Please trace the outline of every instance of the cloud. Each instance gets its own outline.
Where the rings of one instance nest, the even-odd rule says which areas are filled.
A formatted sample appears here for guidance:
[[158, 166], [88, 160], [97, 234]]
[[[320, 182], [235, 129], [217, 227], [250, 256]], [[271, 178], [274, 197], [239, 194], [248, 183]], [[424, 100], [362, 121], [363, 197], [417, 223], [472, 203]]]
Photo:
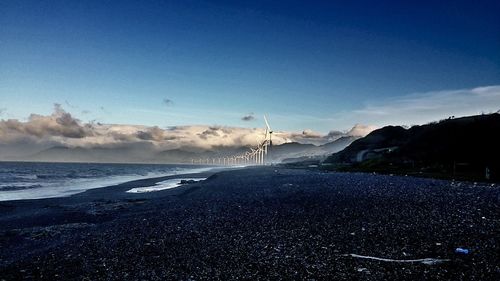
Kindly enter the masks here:
[[218, 131], [220, 129], [212, 127], [197, 135], [201, 138], [205, 140], [209, 139], [211, 137], [220, 137], [220, 135]]
[[347, 134], [345, 132], [332, 130], [332, 131], [329, 132], [325, 137], [330, 140], [334, 140], [344, 136]]
[[173, 101], [172, 100], [168, 98], [164, 98], [162, 102], [163, 102], [163, 104], [167, 106], [171, 106], [173, 105]]
[[[76, 118], [59, 104], [54, 104], [54, 112], [48, 115], [31, 114], [26, 121], [15, 119], [0, 120], [0, 157], [6, 153], [14, 154], [31, 152], [53, 146], [82, 147], [152, 147], [158, 151], [181, 148], [205, 150], [214, 150], [220, 147], [254, 146], [264, 139], [265, 128], [249, 128], [201, 125], [191, 126], [179, 126], [164, 128], [138, 125], [106, 124], [94, 121], [84, 122]], [[344, 136], [364, 136], [378, 127], [390, 124], [397, 125], [406, 125], [421, 124], [453, 116], [460, 116], [496, 112], [500, 109], [500, 85], [449, 91], [439, 91], [408, 95], [362, 106], [355, 111], [340, 113], [330, 118], [318, 119], [313, 122], [326, 122], [328, 126], [344, 128], [346, 124], [359, 123], [349, 130], [342, 131], [334, 130], [324, 134], [308, 129], [298, 132], [283, 131], [275, 130], [273, 137], [273, 144], [289, 142], [309, 143], [318, 145], [333, 141]], [[293, 116], [294, 120], [300, 121], [309, 118], [306, 116]], [[0, 114], [6, 115], [6, 109], [0, 108]], [[254, 115], [250, 113], [243, 119], [251, 119]], [[101, 106], [99, 110], [107, 113], [106, 109]], [[373, 125], [361, 125], [368, 121]], [[287, 115], [281, 118], [292, 118]]]
[[299, 133], [297, 132], [287, 132], [273, 133], [273, 143], [275, 143], [274, 138], [275, 134], [283, 137], [288, 141], [286, 142], [297, 142], [302, 143], [313, 144], [317, 145], [326, 143], [328, 141], [325, 135], [323, 135], [310, 129], [306, 129]]
[[307, 129], [305, 130], [304, 130], [300, 136], [303, 138], [319, 138], [323, 137], [321, 133], [313, 131], [314, 130]]
[[144, 131], [140, 131], [136, 134], [139, 139], [144, 140], [162, 141], [164, 138], [164, 131], [158, 127], [156, 126], [149, 128], [148, 129]]
[[368, 125], [364, 125], [358, 124], [354, 126], [354, 127], [347, 131], [331, 131], [325, 135], [315, 131], [308, 129], [304, 130], [300, 133], [280, 132], [279, 135], [285, 138], [287, 142], [295, 142], [311, 144], [320, 145], [330, 142], [334, 141], [342, 137], [362, 137], [366, 135], [379, 127]]
[[353, 122], [363, 123], [370, 119], [370, 123], [380, 126], [392, 124], [395, 125], [411, 125], [422, 124], [446, 118], [450, 116], [462, 116], [475, 115], [483, 113], [493, 113], [500, 109], [500, 86], [479, 87], [470, 89], [439, 91], [412, 94], [387, 100], [383, 102], [368, 104], [361, 108], [338, 116], [346, 122]]
[[[202, 125], [178, 126], [163, 128], [152, 126], [116, 124], [104, 124], [94, 121], [84, 122], [74, 117], [59, 104], [54, 104], [53, 114], [47, 115], [31, 114], [26, 122], [15, 119], [0, 120], [0, 159], [6, 155], [10, 157], [31, 155], [35, 152], [55, 146], [91, 148], [103, 148], [132, 149], [136, 151], [147, 149], [144, 153], [149, 153], [153, 150], [157, 152], [174, 149], [183, 149], [193, 151], [209, 150], [213, 151], [225, 147], [244, 147], [255, 146], [265, 138], [265, 128], [247, 128], [213, 125], [214, 126]], [[307, 129], [301, 132], [275, 131], [273, 135], [273, 144], [279, 144], [290, 142], [296, 142], [316, 144], [323, 144], [343, 136], [362, 134], [360, 128], [366, 128], [359, 125], [350, 131], [343, 132], [333, 131], [326, 135]]]
[[1, 116], [5, 113], [7, 109], [5, 108], [0, 108], [0, 116]]
[[48, 116], [44, 116], [35, 114], [31, 114], [27, 122], [21, 122], [15, 119], [11, 119], [0, 122], [0, 130], [2, 134], [10, 134], [14, 136], [18, 135], [30, 137], [31, 136], [39, 138], [49, 137], [82, 138], [93, 135], [90, 127], [81, 125], [79, 120], [72, 117], [70, 113], [68, 113], [62, 109], [61, 105], [56, 103], [54, 106], [54, 111], [52, 115]]
[[255, 120], [254, 114], [253, 113], [249, 113], [249, 114], [242, 117], [241, 120], [244, 121], [251, 121]]
[[377, 126], [369, 125], [356, 124], [352, 129], [348, 131], [346, 135], [349, 136], [359, 137], [363, 137], [365, 136], [374, 130], [378, 128]]

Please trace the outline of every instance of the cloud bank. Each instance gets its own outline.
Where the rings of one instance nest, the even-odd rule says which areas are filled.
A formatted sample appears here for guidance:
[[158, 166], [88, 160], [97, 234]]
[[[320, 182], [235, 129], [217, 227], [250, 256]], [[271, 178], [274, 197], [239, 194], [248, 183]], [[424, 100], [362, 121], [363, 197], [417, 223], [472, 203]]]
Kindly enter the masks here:
[[[111, 148], [140, 147], [144, 146], [159, 151], [178, 149], [195, 151], [206, 150], [215, 150], [221, 147], [230, 147], [255, 146], [264, 139], [265, 132], [264, 128], [248, 128], [221, 126], [213, 126], [199, 125], [162, 128], [155, 126], [104, 124], [93, 122], [84, 123], [62, 108], [61, 104], [55, 104], [53, 113], [47, 116], [35, 114], [31, 114], [25, 123], [16, 119], [0, 120], [0, 145], [1, 151], [0, 158], [14, 157], [25, 152], [31, 153], [52, 147], [89, 148]], [[273, 143], [278, 144], [289, 142], [295, 142], [321, 144], [337, 139], [343, 136], [361, 136], [369, 132], [374, 127], [357, 125], [348, 132], [333, 131], [326, 135], [306, 129], [302, 133], [277, 131], [273, 135]]]
[[[59, 104], [55, 104], [53, 113], [49, 115], [31, 114], [25, 122], [18, 119], [0, 119], [0, 160], [14, 159], [19, 155], [26, 156], [51, 147], [92, 148], [133, 148], [137, 150], [145, 148], [156, 151], [179, 149], [191, 151], [213, 151], [223, 147], [231, 147], [254, 146], [264, 139], [264, 128], [248, 128], [221, 126], [196, 125], [192, 126], [179, 126], [164, 128], [153, 126], [114, 124], [102, 124], [94, 121], [84, 122], [76, 118]], [[446, 118], [450, 116], [461, 116], [500, 111], [500, 85], [448, 91], [437, 91], [403, 96], [377, 103], [368, 104], [354, 111], [341, 113], [331, 118], [319, 120], [333, 125], [358, 124], [348, 131], [333, 130], [325, 134], [308, 129], [299, 132], [275, 131], [273, 135], [273, 143], [278, 144], [289, 142], [309, 143], [319, 145], [346, 136], [362, 137], [378, 127], [386, 125], [407, 125], [422, 124]], [[253, 113], [242, 117], [245, 122], [255, 119]], [[0, 111], [0, 117], [7, 118], [6, 109], [2, 107]], [[68, 106], [79, 112], [79, 108], [66, 102]], [[376, 126], [361, 125], [368, 121]], [[165, 104], [171, 104], [172, 100], [166, 99]], [[106, 108], [100, 107], [101, 112], [106, 112]]]

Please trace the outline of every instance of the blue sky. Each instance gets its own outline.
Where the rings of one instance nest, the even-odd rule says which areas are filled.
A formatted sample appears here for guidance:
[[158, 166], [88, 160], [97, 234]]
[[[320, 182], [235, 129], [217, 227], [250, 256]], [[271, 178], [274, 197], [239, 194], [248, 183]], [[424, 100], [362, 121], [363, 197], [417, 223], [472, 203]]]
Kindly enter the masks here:
[[[429, 93], [500, 85], [500, 1], [367, 1], [246, 1], [240, 4], [229, 1], [188, 1], [1, 1], [0, 9], [0, 118], [26, 118], [30, 113], [49, 114], [56, 102], [83, 121], [94, 120], [107, 123], [136, 124], [165, 126], [199, 124], [213, 124], [248, 127], [262, 126], [262, 114], [268, 114], [274, 127], [284, 130], [310, 129], [323, 132], [335, 129], [347, 129], [358, 122], [369, 124], [378, 122], [363, 114], [367, 120], [347, 117], [368, 108], [378, 107], [421, 94], [421, 99], [429, 99]], [[241, 117], [253, 112], [257, 119], [249, 122], [242, 121]], [[473, 112], [492, 110], [477, 102]], [[393, 123], [398, 119], [386, 118], [376, 124]], [[457, 112], [446, 112], [446, 107], [441, 110], [444, 118]]]

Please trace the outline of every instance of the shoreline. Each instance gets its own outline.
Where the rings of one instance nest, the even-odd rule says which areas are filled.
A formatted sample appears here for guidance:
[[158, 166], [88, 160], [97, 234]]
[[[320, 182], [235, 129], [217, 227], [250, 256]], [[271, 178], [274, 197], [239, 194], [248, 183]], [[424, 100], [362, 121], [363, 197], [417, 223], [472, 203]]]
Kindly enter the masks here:
[[[74, 206], [75, 209], [82, 209], [84, 212], [86, 207], [93, 202], [131, 202], [178, 195], [191, 187], [192, 184], [188, 185], [183, 185], [173, 188], [151, 192], [137, 193], [126, 192], [133, 188], [147, 186], [152, 186], [159, 182], [172, 179], [195, 178], [207, 178], [222, 170], [216, 168], [204, 172], [179, 174], [133, 180], [110, 186], [93, 188], [77, 193], [65, 196], [29, 199], [10, 200], [0, 201], [0, 219], [5, 231], [15, 227], [14, 222], [22, 221], [22, 226], [33, 226], [49, 224], [52, 222], [44, 221], [40, 222], [32, 218], [32, 215], [42, 213], [42, 217], [48, 217], [52, 215], [58, 215], [59, 211], [57, 208], [50, 207], [63, 205], [67, 207]], [[14, 208], [17, 212], [9, 214]], [[57, 220], [52, 220], [57, 224]]]
[[[24, 189], [0, 191], [0, 202], [5, 202], [21, 200], [33, 200], [55, 198], [70, 197], [90, 190], [113, 187], [133, 182], [144, 180], [144, 184], [149, 184], [156, 179], [168, 179], [173, 176], [177, 176], [181, 178], [189, 174], [207, 173], [220, 171], [224, 169], [220, 167], [204, 167], [202, 168], [192, 168], [181, 171], [173, 171], [169, 174], [159, 175], [122, 175], [99, 177], [86, 179], [84, 178], [75, 178], [73, 182], [64, 183], [66, 186], [60, 186], [51, 187], [42, 185], [38, 188], [30, 189]], [[31, 192], [35, 192], [35, 194], [28, 194]]]

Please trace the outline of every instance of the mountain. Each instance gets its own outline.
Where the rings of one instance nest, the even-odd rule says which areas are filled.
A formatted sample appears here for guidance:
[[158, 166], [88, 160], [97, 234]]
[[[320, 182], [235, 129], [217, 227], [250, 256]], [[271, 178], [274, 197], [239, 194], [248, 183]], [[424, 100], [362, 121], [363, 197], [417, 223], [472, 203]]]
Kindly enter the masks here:
[[[250, 149], [246, 147], [217, 147], [210, 150], [203, 150], [191, 148], [175, 149], [170, 150], [166, 150], [156, 153], [152, 161], [156, 163], [192, 163], [193, 161], [196, 163], [206, 163], [207, 159], [209, 164], [215, 163], [218, 164], [218, 158], [226, 157], [232, 155], [241, 154]], [[215, 158], [215, 162], [211, 162], [213, 157]]]
[[153, 157], [154, 153], [152, 146], [146, 144], [141, 146], [113, 147], [94, 147], [90, 148], [76, 147], [68, 147], [58, 146], [49, 148], [20, 160], [35, 161], [58, 162], [90, 162], [125, 163], [129, 162], [142, 163], [148, 162]]
[[351, 136], [345, 136], [333, 141], [320, 146], [320, 148], [324, 153], [328, 154], [335, 153], [344, 149], [348, 146], [354, 141], [358, 139], [359, 139], [359, 137]]
[[327, 156], [331, 154], [342, 150], [345, 148], [355, 140], [360, 137], [349, 136], [345, 136], [331, 142], [319, 146], [311, 145], [306, 146], [308, 147], [300, 146], [296, 146], [296, 151], [286, 151], [280, 154], [279, 161], [286, 163], [310, 161], [320, 161], [324, 160]]
[[276, 145], [272, 146], [269, 150], [268, 157], [275, 162], [279, 162], [283, 159], [287, 157], [297, 157], [307, 155], [311, 151], [318, 147], [312, 144], [303, 144], [296, 142], [291, 142], [289, 143], [285, 143], [280, 145]]
[[488, 169], [491, 178], [499, 178], [500, 134], [500, 113], [448, 119], [420, 126], [414, 126], [408, 129], [397, 126], [388, 126], [374, 131], [362, 138], [355, 141], [343, 150], [330, 156], [325, 160], [325, 164], [346, 164], [352, 167], [368, 170], [406, 170], [453, 175], [462, 174], [480, 178], [485, 178]]
[[372, 132], [363, 138], [354, 141], [343, 150], [333, 155], [327, 159], [327, 162], [358, 162], [362, 161], [364, 156], [368, 157], [368, 152], [372, 152], [382, 149], [388, 149], [401, 146], [409, 139], [409, 131], [399, 126], [387, 126]]
[[[121, 146], [87, 147], [76, 147], [56, 146], [48, 148], [38, 152], [29, 154], [24, 157], [11, 160], [31, 161], [64, 162], [97, 162], [120, 163], [193, 163], [207, 163], [212, 164], [212, 158], [220, 158], [244, 153], [251, 148], [243, 146], [237, 147], [231, 147], [221, 146], [206, 150], [193, 147], [186, 147], [175, 149], [159, 151], [152, 143], [146, 141], [141, 143], [123, 145]], [[327, 155], [342, 149], [356, 138], [351, 137], [344, 137], [335, 141], [319, 146], [294, 142], [275, 145], [269, 148], [268, 159], [274, 162], [280, 162], [286, 158], [313, 157]], [[214, 163], [219, 163], [216, 159]]]

